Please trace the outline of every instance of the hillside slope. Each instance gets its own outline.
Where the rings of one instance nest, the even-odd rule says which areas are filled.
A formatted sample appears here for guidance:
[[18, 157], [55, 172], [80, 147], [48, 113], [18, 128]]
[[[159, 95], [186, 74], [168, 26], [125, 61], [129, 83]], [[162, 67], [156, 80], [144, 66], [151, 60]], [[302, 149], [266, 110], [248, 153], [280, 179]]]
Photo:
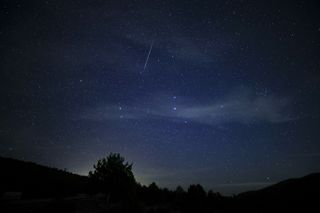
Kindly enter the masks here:
[[299, 211], [304, 211], [315, 208], [318, 209], [319, 196], [320, 190], [320, 173], [315, 173], [299, 178], [289, 179], [278, 183], [260, 190], [247, 192], [239, 194], [237, 197], [239, 205], [256, 210], [261, 210], [262, 209], [267, 211], [270, 210]]
[[74, 174], [64, 171], [39, 165], [34, 163], [28, 162], [12, 159], [0, 157], [0, 166], [1, 170], [0, 177], [0, 193], [11, 191], [23, 192], [23, 197], [45, 197], [60, 196], [71, 195], [73, 194], [87, 192], [89, 188], [89, 181], [88, 177], [78, 175]]

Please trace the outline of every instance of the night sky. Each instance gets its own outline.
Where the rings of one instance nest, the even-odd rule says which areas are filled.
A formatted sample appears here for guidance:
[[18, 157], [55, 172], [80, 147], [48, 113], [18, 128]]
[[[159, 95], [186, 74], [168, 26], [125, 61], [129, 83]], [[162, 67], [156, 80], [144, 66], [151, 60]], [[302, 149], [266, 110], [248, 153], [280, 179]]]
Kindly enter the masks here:
[[0, 4], [0, 93], [0, 155], [33, 162], [86, 175], [96, 161], [112, 152], [119, 152], [130, 162], [134, 162], [133, 171], [138, 182], [149, 184], [154, 181], [161, 187], [174, 188], [178, 185], [186, 186], [193, 183], [200, 183], [206, 188], [228, 194], [262, 187], [288, 178], [303, 176], [320, 170], [320, 7], [318, 1], [186, 1], [120, 1], [65, 1], [32, 1], [2, 0]]

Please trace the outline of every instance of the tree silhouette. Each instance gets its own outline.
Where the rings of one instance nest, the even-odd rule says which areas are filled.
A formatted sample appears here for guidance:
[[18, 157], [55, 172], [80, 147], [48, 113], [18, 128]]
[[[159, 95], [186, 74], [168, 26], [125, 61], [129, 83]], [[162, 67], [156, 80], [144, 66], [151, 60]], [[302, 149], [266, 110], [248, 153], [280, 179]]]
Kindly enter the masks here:
[[177, 194], [181, 194], [185, 193], [185, 190], [181, 187], [183, 186], [178, 185], [175, 191]]
[[199, 184], [195, 184], [197, 185], [190, 185], [187, 192], [188, 196], [188, 204], [187, 202], [188, 211], [186, 212], [205, 212], [206, 205], [205, 204], [206, 197], [206, 193], [202, 186]]
[[107, 200], [111, 199], [112, 201], [116, 201], [133, 198], [135, 191], [135, 186], [136, 184], [134, 176], [132, 172], [132, 164], [130, 164], [122, 157], [117, 153], [110, 153], [108, 157], [98, 160], [97, 164], [93, 166], [95, 171], [89, 171], [89, 177], [93, 179], [102, 183], [105, 188], [105, 192], [107, 193]]
[[190, 185], [188, 189], [188, 195], [194, 199], [201, 200], [206, 197], [206, 193], [202, 186], [199, 184], [195, 184], [197, 185]]

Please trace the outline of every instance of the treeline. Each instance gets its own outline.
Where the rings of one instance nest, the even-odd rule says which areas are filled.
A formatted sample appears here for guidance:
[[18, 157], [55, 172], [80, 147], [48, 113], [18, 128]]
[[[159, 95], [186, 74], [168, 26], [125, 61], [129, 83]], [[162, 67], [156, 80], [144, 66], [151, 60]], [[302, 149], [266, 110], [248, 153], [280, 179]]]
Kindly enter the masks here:
[[199, 184], [190, 185], [186, 191], [180, 185], [174, 190], [170, 190], [166, 188], [159, 188], [154, 182], [148, 186], [137, 185], [137, 193], [139, 198], [143, 203], [146, 206], [153, 208], [154, 212], [167, 212], [171, 209], [180, 212], [210, 212], [214, 210], [219, 211], [226, 211], [231, 210], [231, 206], [227, 206], [233, 201], [233, 197], [227, 197], [223, 196], [218, 192], [214, 192], [211, 190], [206, 192], [203, 187]]
[[112, 153], [105, 158], [98, 160], [97, 164], [94, 165], [94, 170], [89, 172], [89, 177], [91, 181], [96, 182], [96, 186], [101, 186], [106, 195], [106, 202], [112, 204], [116, 208], [110, 211], [119, 212], [130, 212], [134, 211], [141, 212], [169, 212], [173, 211], [182, 212], [212, 212], [213, 210], [222, 211], [227, 211], [228, 205], [233, 199], [228, 197], [224, 197], [219, 193], [215, 193], [212, 191], [206, 192], [202, 186], [198, 184], [190, 185], [186, 191], [180, 185], [174, 190], [170, 190], [166, 188], [159, 188], [154, 182], [148, 186], [144, 186], [136, 182], [132, 170], [132, 164], [125, 162], [125, 159], [117, 153]]
[[[95, 201], [104, 203], [109, 212], [191, 212], [237, 212], [241, 211], [250, 212], [274, 212], [280, 210], [284, 212], [294, 212], [298, 210], [304, 212], [310, 209], [319, 209], [317, 200], [320, 190], [320, 174], [313, 174], [302, 178], [287, 180], [266, 188], [257, 191], [244, 193], [231, 197], [222, 196], [219, 192], [207, 191], [199, 184], [194, 184], [184, 189], [180, 186], [173, 190], [158, 187], [155, 183], [145, 186], [136, 182], [132, 171], [132, 164], [125, 162], [123, 157], [118, 154], [112, 154], [100, 160], [94, 166], [94, 170], [89, 173], [89, 177], [77, 175], [65, 171], [38, 165], [34, 163], [26, 162], [0, 157], [0, 196], [7, 192], [22, 192], [22, 198], [57, 198], [62, 201], [64, 197], [80, 194], [85, 194], [89, 199], [93, 199], [97, 193], [104, 194]], [[10, 207], [8, 212], [12, 212]]]

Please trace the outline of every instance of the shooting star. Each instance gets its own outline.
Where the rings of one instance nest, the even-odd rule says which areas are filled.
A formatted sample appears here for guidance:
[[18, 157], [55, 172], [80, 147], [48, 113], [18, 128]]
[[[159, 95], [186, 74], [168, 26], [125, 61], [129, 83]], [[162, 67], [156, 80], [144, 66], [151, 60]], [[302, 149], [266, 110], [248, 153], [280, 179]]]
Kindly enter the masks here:
[[143, 71], [145, 71], [145, 70], [147, 66], [150, 55], [153, 47], [154, 41], [152, 41], [151, 46], [150, 46], [148, 54], [144, 65]]

